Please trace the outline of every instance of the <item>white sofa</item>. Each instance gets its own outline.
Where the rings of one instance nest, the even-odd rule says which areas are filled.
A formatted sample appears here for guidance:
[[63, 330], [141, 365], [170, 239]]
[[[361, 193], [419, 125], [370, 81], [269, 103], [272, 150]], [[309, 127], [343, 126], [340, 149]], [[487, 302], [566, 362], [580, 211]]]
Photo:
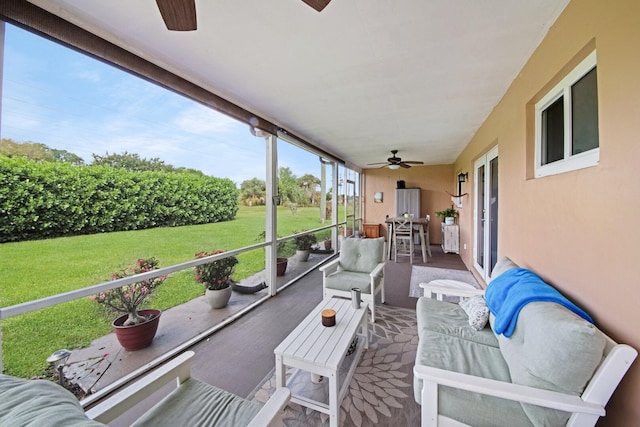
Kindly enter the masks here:
[[[485, 426], [594, 426], [600, 416], [605, 416], [605, 405], [638, 353], [630, 346], [616, 343], [589, 322], [578, 316], [561, 304], [552, 302], [531, 302], [523, 306], [517, 317], [513, 333], [509, 338], [495, 333], [496, 317], [491, 313], [488, 327], [478, 330], [470, 326], [469, 317], [460, 305], [430, 298], [435, 295], [441, 300], [443, 294], [470, 297], [483, 294], [484, 290], [451, 288], [426, 284], [421, 284], [426, 295], [417, 302], [417, 313], [419, 341], [414, 370], [414, 384], [415, 400], [422, 405], [422, 426], [460, 425]], [[517, 266], [506, 257], [498, 262], [492, 274], [492, 281], [502, 273]]]

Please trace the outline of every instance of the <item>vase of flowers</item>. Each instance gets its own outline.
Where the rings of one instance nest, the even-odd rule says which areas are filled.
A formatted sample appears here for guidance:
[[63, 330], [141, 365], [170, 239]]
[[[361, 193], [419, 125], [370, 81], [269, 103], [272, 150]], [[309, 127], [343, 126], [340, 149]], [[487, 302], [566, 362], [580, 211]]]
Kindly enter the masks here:
[[[138, 308], [143, 304], [149, 302], [158, 287], [167, 279], [167, 275], [151, 278], [117, 288], [102, 292], [90, 298], [105, 306], [109, 311], [123, 314], [113, 321], [114, 332], [122, 347], [128, 351], [135, 351], [149, 346], [156, 334], [161, 314], [160, 310], [150, 309], [142, 310]], [[118, 279], [147, 272], [158, 269], [158, 262], [155, 257], [137, 260], [136, 265], [112, 274], [112, 280]]]
[[[222, 308], [227, 305], [233, 291], [230, 286], [231, 276], [234, 273], [235, 267], [238, 263], [237, 257], [233, 256], [228, 257], [195, 266], [195, 276], [196, 282], [201, 283], [205, 286], [205, 295], [211, 308]], [[200, 252], [195, 254], [196, 258], [200, 259], [223, 253], [225, 252], [218, 250], [213, 252]]]

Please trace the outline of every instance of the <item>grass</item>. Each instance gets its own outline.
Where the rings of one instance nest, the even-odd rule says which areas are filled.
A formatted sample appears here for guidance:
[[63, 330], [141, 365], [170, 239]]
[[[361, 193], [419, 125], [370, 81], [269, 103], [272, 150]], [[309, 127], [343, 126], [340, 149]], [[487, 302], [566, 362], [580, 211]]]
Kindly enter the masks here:
[[[195, 252], [234, 249], [257, 243], [259, 234], [265, 230], [265, 207], [241, 207], [235, 221], [202, 225], [120, 232], [23, 242], [0, 244], [0, 306], [5, 307], [89, 286], [109, 280], [112, 273], [134, 264], [138, 258], [157, 257], [161, 267], [193, 260]], [[42, 374], [47, 366], [45, 359], [54, 351], [61, 348], [77, 348], [89, 345], [91, 341], [111, 331], [111, 322], [115, 316], [104, 313], [103, 306], [84, 298], [4, 320], [2, 324], [2, 357], [4, 373], [22, 377], [29, 377]], [[149, 307], [164, 309], [183, 303], [203, 294], [204, 288], [194, 280], [192, 270], [186, 270], [172, 274], [158, 290]], [[278, 208], [279, 235], [287, 235], [296, 230], [314, 229], [320, 226], [317, 208], [298, 208], [295, 215], [287, 208]], [[260, 249], [240, 254], [234, 278], [238, 280], [264, 269], [264, 251]]]

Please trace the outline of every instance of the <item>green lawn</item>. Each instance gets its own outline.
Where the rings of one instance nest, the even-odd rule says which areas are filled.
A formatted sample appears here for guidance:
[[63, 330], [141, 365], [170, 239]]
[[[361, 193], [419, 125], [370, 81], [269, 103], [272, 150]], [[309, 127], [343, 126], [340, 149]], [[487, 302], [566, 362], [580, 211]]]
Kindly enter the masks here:
[[[229, 250], [257, 243], [259, 234], [264, 231], [265, 207], [241, 207], [235, 221], [202, 225], [120, 232], [60, 238], [47, 240], [0, 244], [0, 305], [4, 307], [96, 284], [109, 280], [113, 272], [134, 264], [138, 258], [157, 257], [161, 267], [192, 260], [198, 251]], [[45, 358], [57, 349], [87, 346], [94, 338], [110, 333], [112, 316], [106, 315], [98, 304], [85, 298], [4, 320], [2, 324], [2, 344], [4, 373], [25, 377], [41, 374], [46, 367]], [[183, 303], [203, 294], [204, 288], [194, 280], [192, 270], [173, 273], [159, 289], [150, 307], [164, 309]], [[295, 230], [314, 229], [320, 226], [317, 208], [298, 208], [295, 215], [287, 208], [278, 208], [279, 235], [286, 235]], [[263, 249], [241, 254], [234, 278], [239, 280], [265, 268]]]

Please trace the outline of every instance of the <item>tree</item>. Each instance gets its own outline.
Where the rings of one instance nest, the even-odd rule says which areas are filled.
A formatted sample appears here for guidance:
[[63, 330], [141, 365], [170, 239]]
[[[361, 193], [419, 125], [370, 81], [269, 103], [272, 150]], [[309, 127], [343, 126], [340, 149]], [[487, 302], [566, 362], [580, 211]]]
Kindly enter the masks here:
[[43, 161], [59, 161], [76, 165], [84, 164], [84, 160], [75, 154], [65, 150], [53, 149], [42, 143], [28, 142], [17, 142], [10, 139], [3, 138], [0, 142], [0, 153], [9, 157], [25, 157], [31, 160], [42, 162]]
[[174, 167], [166, 164], [158, 158], [147, 159], [145, 158], [141, 158], [139, 154], [133, 153], [129, 153], [126, 151], [121, 154], [109, 154], [108, 152], [103, 156], [92, 154], [93, 158], [93, 165], [103, 165], [134, 171], [156, 171], [173, 172], [177, 170]]
[[241, 202], [248, 206], [259, 205], [264, 205], [266, 198], [266, 185], [265, 181], [257, 178], [252, 178], [252, 179], [243, 181], [241, 184], [240, 193], [240, 198]]
[[281, 167], [279, 170], [278, 188], [281, 199], [280, 204], [285, 205], [290, 203], [303, 204], [306, 198], [303, 190], [298, 186], [297, 178], [290, 169], [289, 167]]
[[309, 205], [313, 206], [315, 203], [316, 196], [318, 192], [317, 190], [321, 183], [320, 179], [310, 174], [306, 174], [301, 177], [297, 179], [298, 185], [302, 189], [306, 196], [306, 200], [305, 205]]

